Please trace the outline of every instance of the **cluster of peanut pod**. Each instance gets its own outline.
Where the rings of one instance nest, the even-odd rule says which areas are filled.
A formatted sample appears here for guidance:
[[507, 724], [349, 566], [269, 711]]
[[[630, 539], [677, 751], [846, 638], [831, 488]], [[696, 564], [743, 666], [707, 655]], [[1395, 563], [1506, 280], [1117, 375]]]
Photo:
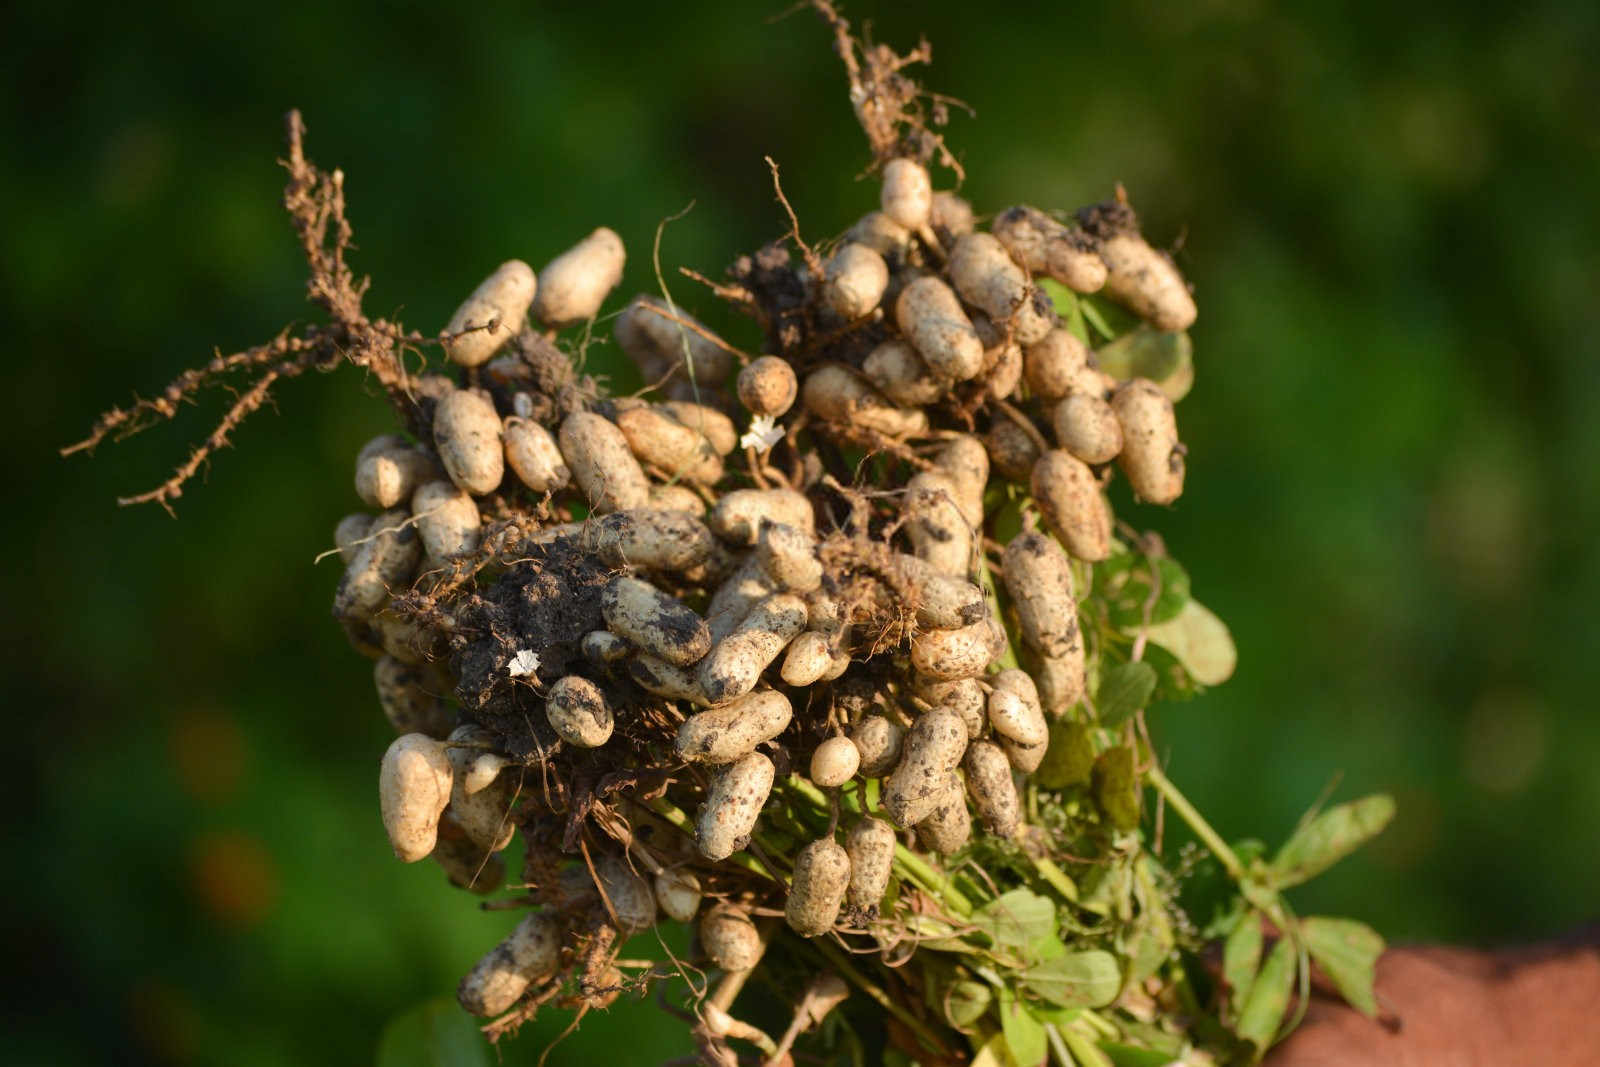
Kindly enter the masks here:
[[[979, 230], [970, 204], [933, 186], [923, 163], [900, 157], [881, 167], [881, 204], [828, 249], [774, 245], [737, 262], [720, 292], [764, 328], [764, 355], [748, 357], [669, 300], [643, 295], [608, 317], [603, 304], [624, 273], [623, 241], [601, 228], [536, 272], [520, 260], [503, 264], [462, 305], [446, 328], [451, 373], [416, 378], [413, 435], [375, 438], [356, 458], [355, 489], [370, 511], [346, 517], [335, 534], [345, 566], [333, 613], [375, 665], [378, 699], [397, 733], [379, 771], [382, 820], [398, 859], [434, 859], [457, 885], [490, 894], [506, 883], [504, 853], [520, 830], [524, 857], [514, 905], [533, 908], [460, 984], [466, 1010], [495, 1017], [555, 998], [605, 1004], [627, 981], [613, 963], [624, 940], [664, 917], [696, 925], [696, 955], [730, 974], [757, 966], [779, 911], [792, 934], [809, 939], [894, 921], [891, 873], [898, 848], [936, 857], [960, 851], [975, 834], [1023, 834], [1020, 786], [1045, 757], [1052, 719], [1074, 714], [1087, 686], [1077, 596], [1086, 569], [1116, 548], [1106, 486], [1119, 470], [1140, 501], [1168, 505], [1182, 493], [1185, 463], [1172, 408], [1188, 382], [1113, 377], [1057, 314], [1041, 280], [1108, 297], [1165, 335], [1188, 328], [1196, 308], [1175, 265], [1140, 236], [1131, 210], [1115, 201], [1067, 221], [1025, 205], [1001, 212]], [[832, 803], [829, 831], [786, 852], [760, 848], [763, 820], [792, 781]], [[613, 397], [580, 370], [578, 351], [606, 324], [648, 385], [638, 397]], [[1021, 527], [997, 541], [996, 500], [1020, 501]]]

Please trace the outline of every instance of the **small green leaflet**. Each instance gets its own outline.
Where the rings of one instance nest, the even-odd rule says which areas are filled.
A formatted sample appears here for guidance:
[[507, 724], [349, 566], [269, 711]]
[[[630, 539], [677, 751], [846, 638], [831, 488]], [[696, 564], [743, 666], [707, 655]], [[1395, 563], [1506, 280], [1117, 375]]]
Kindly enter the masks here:
[[953, 983], [946, 992], [944, 1003], [944, 1012], [951, 1025], [959, 1029], [968, 1028], [986, 1013], [993, 1000], [989, 985], [971, 980], [960, 980]]
[[1090, 728], [1087, 724], [1074, 722], [1061, 718], [1050, 722], [1048, 746], [1043, 760], [1032, 776], [1032, 781], [1042, 788], [1056, 790], [1089, 782], [1095, 756], [1094, 746]]
[[437, 998], [422, 1003], [391, 1020], [385, 1027], [379, 1040], [375, 1061], [378, 1067], [490, 1067], [491, 1060], [488, 1043], [471, 1018], [462, 1011], [452, 998]]
[[1113, 730], [1148, 706], [1157, 684], [1156, 671], [1144, 662], [1130, 662], [1116, 665], [1103, 672], [1095, 697], [1100, 726]]
[[1098, 1046], [1114, 1067], [1167, 1067], [1178, 1058], [1169, 1052], [1141, 1048], [1104, 1041]]
[[1301, 921], [1300, 929], [1310, 955], [1334, 983], [1349, 1004], [1369, 1017], [1376, 1017], [1377, 1007], [1374, 990], [1375, 966], [1385, 947], [1384, 939], [1370, 927], [1355, 920], [1312, 916]]
[[1152, 607], [1149, 621], [1153, 625], [1175, 618], [1190, 598], [1190, 578], [1182, 566], [1169, 557], [1152, 558], [1132, 552], [1111, 557], [1095, 567], [1095, 590], [1105, 597], [1109, 622], [1119, 630], [1134, 632], [1145, 623], [1145, 605], [1152, 591], [1151, 565], [1155, 566], [1160, 582], [1160, 590]]
[[967, 921], [989, 937], [996, 946], [1023, 950], [1036, 959], [1056, 937], [1056, 906], [1048, 899], [1025, 889], [1017, 889], [1004, 894], [976, 911]]
[[1093, 790], [1096, 801], [1108, 822], [1117, 829], [1125, 831], [1135, 829], [1139, 822], [1140, 793], [1133, 752], [1130, 746], [1121, 745], [1104, 751], [1096, 761], [1092, 774]]
[[1028, 992], [1048, 1002], [1064, 1007], [1101, 1007], [1115, 999], [1122, 985], [1122, 977], [1115, 957], [1101, 949], [1061, 953], [1036, 964], [1023, 973], [1021, 981]]
[[1032, 1015], [1010, 987], [1004, 986], [999, 989], [998, 998], [1002, 1030], [1006, 1044], [1013, 1058], [1020, 1067], [1035, 1067], [1043, 1062], [1048, 1053], [1047, 1039], [1043, 1024]]
[[1086, 299], [1078, 299], [1077, 304], [1084, 318], [1092, 328], [1105, 339], [1110, 340], [1116, 336], [1115, 332], [1107, 323], [1100, 310], [1093, 301]]
[[1394, 815], [1395, 805], [1391, 797], [1383, 793], [1335, 806], [1303, 823], [1278, 852], [1271, 862], [1269, 869], [1275, 885], [1280, 889], [1300, 884], [1319, 874], [1383, 830]]
[[1182, 399], [1193, 380], [1193, 344], [1187, 332], [1165, 333], [1141, 326], [1096, 349], [1096, 362], [1099, 369], [1122, 381], [1138, 377], [1147, 379], [1157, 384], [1167, 396], [1175, 402]]
[[1288, 1008], [1296, 971], [1296, 953], [1292, 940], [1285, 936], [1278, 941], [1262, 967], [1240, 1009], [1236, 1030], [1239, 1036], [1251, 1042], [1260, 1054], [1272, 1044]]
[[1244, 912], [1228, 936], [1223, 949], [1223, 978], [1230, 990], [1229, 999], [1235, 1020], [1239, 1017], [1250, 992], [1260, 965], [1263, 942], [1260, 915], [1252, 909]]

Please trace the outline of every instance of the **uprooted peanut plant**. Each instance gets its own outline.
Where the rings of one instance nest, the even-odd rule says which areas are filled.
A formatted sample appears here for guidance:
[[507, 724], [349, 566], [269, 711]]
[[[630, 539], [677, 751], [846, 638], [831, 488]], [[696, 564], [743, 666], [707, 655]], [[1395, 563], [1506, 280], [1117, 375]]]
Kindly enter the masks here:
[[[381, 821], [401, 862], [430, 861], [507, 918], [507, 933], [461, 981], [457, 998], [498, 1039], [551, 1003], [586, 1011], [654, 986], [691, 1027], [705, 1063], [789, 1062], [793, 1047], [863, 1060], [1088, 1065], [1252, 1061], [1289, 1025], [1311, 982], [1325, 980], [1370, 1014], [1378, 935], [1353, 920], [1297, 917], [1283, 895], [1382, 828], [1392, 807], [1378, 796], [1311, 814], [1275, 855], [1222, 840], [1158, 767], [1144, 718], [1150, 703], [1186, 699], [1232, 673], [1233, 642], [1144, 523], [1185, 491], [1185, 454], [1174, 411], [1191, 386], [1194, 299], [1172, 260], [1147, 242], [1123, 193], [1071, 215], [1018, 205], [984, 217], [930, 172], [963, 176], [939, 132], [944, 110], [903, 73], [930, 53], [859, 44], [830, 4], [817, 2], [843, 60], [881, 201], [834, 240], [808, 244], [770, 169], [789, 231], [707, 286], [760, 327], [759, 357], [715, 334], [662, 291], [607, 310], [626, 258], [622, 238], [602, 226], [537, 271], [516, 258], [496, 268], [434, 337], [366, 316], [350, 269], [342, 178], [306, 161], [299, 115], [290, 116], [286, 203], [311, 268], [309, 295], [329, 321], [187, 372], [158, 397], [103, 416], [86, 446], [168, 417], [197, 389], [249, 378], [222, 423], [163, 486], [129, 500], [169, 503], [279, 379], [351, 362], [386, 390], [399, 425], [354, 458], [359, 510], [336, 524], [343, 565], [332, 615], [373, 669], [378, 701], [396, 733], [378, 774]], [[639, 396], [612, 396], [574, 359], [605, 328], [650, 385]], [[694, 926], [691, 956], [659, 964], [626, 957], [623, 944], [665, 921]], [[757, 1027], [738, 999], [754, 974], [793, 1001], [787, 1030]], [[1143, 507], [1114, 517], [1105, 487], [1121, 476]], [[1164, 839], [1175, 818], [1197, 842], [1173, 851]], [[418, 374], [402, 355], [443, 352]]]

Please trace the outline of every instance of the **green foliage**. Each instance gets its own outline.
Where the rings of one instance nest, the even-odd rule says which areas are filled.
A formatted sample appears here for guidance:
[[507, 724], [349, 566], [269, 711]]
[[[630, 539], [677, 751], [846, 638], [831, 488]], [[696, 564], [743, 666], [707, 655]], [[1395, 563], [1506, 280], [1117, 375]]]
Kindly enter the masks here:
[[375, 1067], [489, 1067], [492, 1062], [488, 1044], [471, 1017], [462, 1012], [453, 997], [428, 1000], [398, 1016], [386, 1026], [378, 1043]]

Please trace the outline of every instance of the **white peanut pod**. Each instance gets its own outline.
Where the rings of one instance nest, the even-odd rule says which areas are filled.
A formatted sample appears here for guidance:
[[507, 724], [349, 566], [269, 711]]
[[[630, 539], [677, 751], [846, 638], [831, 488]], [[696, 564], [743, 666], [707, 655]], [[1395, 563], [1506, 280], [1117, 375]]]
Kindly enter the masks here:
[[476, 845], [456, 823], [448, 810], [440, 819], [438, 836], [435, 847], [430, 856], [445, 872], [452, 885], [480, 895], [494, 893], [504, 882], [506, 869], [503, 855], [496, 853], [487, 853]]
[[1110, 404], [1095, 394], [1072, 393], [1058, 402], [1053, 412], [1052, 421], [1058, 445], [1089, 465], [1108, 462], [1122, 451], [1124, 443], [1122, 427]]
[[1029, 746], [1006, 737], [997, 735], [997, 741], [1013, 768], [1024, 774], [1032, 774], [1042, 763], [1049, 744], [1044, 742]]
[[[473, 774], [480, 751], [461, 747], [449, 747], [446, 754], [452, 769], [452, 785], [450, 801], [446, 811], [473, 844], [485, 853], [499, 852], [508, 846], [514, 834], [515, 823], [511, 815], [512, 791], [493, 785], [470, 792], [467, 787], [467, 779]], [[480, 733], [476, 727], [466, 726], [457, 729], [450, 737], [451, 742], [473, 739]]]
[[392, 594], [410, 582], [422, 554], [421, 541], [405, 509], [396, 509], [376, 516], [364, 541], [356, 547], [335, 595], [334, 614], [339, 619], [350, 621], [368, 620], [384, 608]]
[[903, 257], [911, 239], [911, 231], [881, 211], [875, 211], [864, 216], [855, 223], [845, 235], [846, 240], [866, 246], [887, 259], [892, 258], [898, 260]]
[[479, 495], [491, 492], [499, 486], [503, 478], [505, 462], [504, 446], [501, 440], [501, 421], [492, 401], [486, 393], [457, 389], [441, 399], [435, 409], [433, 424], [434, 443], [446, 472], [454, 483], [468, 493]]
[[950, 256], [949, 273], [956, 291], [964, 301], [982, 311], [997, 323], [1009, 323], [1021, 344], [1032, 344], [1046, 336], [1054, 325], [1053, 312], [1047, 300], [1040, 300], [1028, 282], [1026, 273], [1015, 263], [997, 238], [988, 233], [971, 233], [960, 238]]
[[706, 510], [706, 501], [687, 484], [655, 485], [650, 486], [647, 506], [649, 510], [685, 512], [697, 518], [703, 516]]
[[347, 515], [337, 524], [334, 533], [334, 542], [342, 562], [348, 567], [359, 548], [359, 544], [368, 534], [372, 527], [374, 517], [366, 513], [357, 512]]
[[685, 669], [650, 654], [639, 654], [627, 661], [627, 671], [631, 679], [647, 691], [671, 700], [681, 700], [699, 704], [708, 703], [693, 671]]
[[585, 634], [580, 643], [580, 650], [586, 659], [597, 665], [605, 665], [618, 663], [626, 659], [633, 651], [632, 646], [625, 640], [606, 630], [595, 630]]
[[1089, 370], [1090, 351], [1085, 343], [1065, 327], [1056, 327], [1035, 343], [1026, 346], [1024, 354], [1024, 377], [1031, 392], [1036, 396], [1049, 400], [1059, 399], [1077, 391], [1085, 372]]
[[564, 419], [558, 433], [559, 447], [578, 485], [596, 513], [644, 507], [649, 503], [649, 483], [623, 432], [616, 424], [595, 412], [575, 412]]
[[694, 515], [678, 510], [632, 509], [610, 513], [593, 525], [590, 537], [595, 551], [608, 566], [619, 567], [635, 566], [650, 570], [681, 573], [706, 561], [713, 552], [714, 542], [710, 529]]
[[845, 321], [853, 321], [866, 315], [880, 304], [889, 281], [889, 269], [882, 255], [865, 245], [847, 241], [828, 260], [822, 284], [822, 297], [827, 306]]
[[403, 862], [415, 862], [424, 858], [432, 851], [436, 842], [439, 820], [451, 798], [453, 771], [444, 743], [418, 732], [398, 737], [386, 750], [380, 766], [379, 791], [381, 817], [394, 853]]
[[479, 545], [481, 521], [478, 508], [472, 496], [450, 481], [440, 480], [425, 483], [417, 488], [411, 500], [411, 507], [426, 559], [433, 565], [441, 564], [455, 557], [476, 551]]
[[417, 486], [425, 481], [439, 476], [439, 465], [433, 456], [396, 435], [383, 435], [367, 443], [359, 453], [355, 469], [355, 486], [357, 494], [367, 505], [383, 509], [392, 508], [409, 499]]
[[[615, 321], [614, 334], [620, 346], [644, 372], [648, 385], [669, 377], [674, 380], [696, 382], [701, 389], [714, 388], [728, 376], [732, 365], [732, 353], [714, 339], [714, 335], [681, 307], [670, 309], [655, 297], [642, 295], [635, 298]], [[687, 349], [688, 365], [684, 362]]]
[[883, 168], [880, 204], [884, 215], [900, 226], [910, 231], [919, 231], [929, 225], [933, 200], [933, 192], [929, 172], [920, 162], [907, 158], [896, 158], [888, 161]]
[[920, 821], [937, 806], [953, 776], [951, 772], [960, 762], [969, 741], [966, 725], [954, 712], [941, 708], [936, 708], [920, 716], [906, 735], [900, 760], [892, 773], [884, 780], [881, 795], [885, 810], [897, 824], [907, 828]]
[[974, 230], [974, 212], [970, 202], [950, 191], [938, 191], [933, 194], [930, 213], [930, 224], [941, 242], [949, 243]]
[[780, 670], [780, 677], [786, 685], [801, 688], [809, 686], [824, 678], [833, 666], [835, 657], [828, 636], [813, 629], [799, 635], [787, 648]]
[[952, 775], [947, 791], [931, 812], [915, 825], [919, 842], [926, 850], [942, 855], [955, 852], [969, 842], [972, 827], [971, 816], [966, 803], [966, 796], [959, 779]]
[[1110, 555], [1112, 525], [1110, 509], [1091, 470], [1080, 460], [1063, 450], [1052, 450], [1043, 454], [1034, 466], [1030, 481], [1030, 490], [1048, 525], [1073, 557], [1090, 562], [1101, 561]]
[[1070, 561], [1055, 540], [1037, 531], [1026, 531], [1011, 539], [1002, 556], [1006, 587], [1017, 613], [1023, 639], [1031, 647], [1047, 657], [1068, 656], [1074, 648], [1082, 649]]
[[649, 881], [634, 870], [622, 856], [606, 855], [596, 865], [599, 887], [610, 906], [610, 914], [614, 916], [619, 933], [626, 938], [654, 926], [658, 903]]
[[582, 322], [595, 316], [609, 293], [621, 280], [626, 258], [623, 242], [615, 232], [605, 226], [596, 229], [576, 245], [549, 262], [540, 273], [540, 284], [532, 306], [533, 313], [548, 326], [558, 328]]
[[[712, 644], [717, 644], [737, 627], [756, 605], [778, 591], [761, 566], [757, 553], [751, 551], [717, 588], [707, 606], [707, 622]], [[717, 523], [713, 514], [713, 527]]]
[[1185, 474], [1185, 460], [1177, 431], [1173, 403], [1156, 384], [1145, 379], [1137, 378], [1123, 384], [1114, 394], [1111, 406], [1120, 425], [1124, 441], [1119, 463], [1134, 491], [1142, 500], [1157, 504], [1170, 504], [1182, 493]]
[[850, 861], [846, 850], [831, 837], [816, 840], [801, 848], [795, 859], [792, 880], [785, 906], [785, 919], [790, 928], [803, 937], [817, 937], [832, 929], [842, 907], [850, 879]]
[[382, 710], [397, 734], [419, 733], [434, 737], [444, 737], [453, 729], [455, 716], [440, 695], [446, 690], [441, 687], [433, 671], [406, 663], [391, 655], [384, 655], [374, 663], [374, 683]]
[[547, 693], [545, 708], [546, 718], [553, 730], [568, 744], [581, 748], [597, 748], [603, 746], [610, 738], [614, 728], [614, 715], [601, 689], [592, 682], [580, 676], [570, 675], [558, 680]]
[[908, 284], [901, 292], [895, 303], [896, 321], [902, 333], [934, 374], [947, 380], [964, 381], [977, 377], [983, 366], [985, 348], [954, 290], [937, 277], [924, 276]]
[[[384, 609], [370, 619], [370, 626], [385, 654], [412, 665], [420, 665], [432, 661], [439, 650], [441, 633], [410, 618], [403, 618], [391, 611]], [[449, 683], [444, 683], [442, 688], [449, 689]]]
[[662, 912], [675, 921], [686, 923], [693, 921], [698, 911], [703, 896], [699, 880], [691, 870], [679, 869], [662, 869], [654, 877], [654, 894]]
[[973, 551], [973, 526], [967, 520], [961, 506], [962, 494], [953, 477], [941, 471], [920, 471], [907, 482], [903, 510], [908, 519], [906, 529], [917, 557], [935, 572], [965, 578], [971, 570]]
[[552, 974], [557, 968], [563, 924], [552, 914], [541, 912], [524, 917], [511, 935], [480, 960], [458, 985], [457, 1000], [466, 1011], [480, 1017], [496, 1016], [511, 1008], [524, 994], [533, 981]]
[[689, 608], [645, 581], [627, 576], [617, 576], [610, 581], [602, 593], [601, 610], [609, 630], [649, 653], [675, 665], [682, 666], [696, 662], [711, 649], [711, 637], [704, 621]]
[[1011, 481], [1025, 483], [1030, 480], [1033, 467], [1042, 452], [1036, 439], [1011, 418], [1002, 414], [995, 417], [989, 431], [983, 440], [994, 470]]
[[751, 414], [778, 417], [788, 412], [798, 397], [798, 381], [793, 368], [788, 361], [780, 357], [768, 355], [755, 359], [738, 374], [736, 382], [736, 391], [740, 401]]
[[951, 478], [957, 491], [956, 501], [968, 523], [975, 528], [982, 526], [984, 512], [983, 497], [989, 481], [990, 469], [989, 457], [982, 443], [975, 436], [963, 434], [954, 438], [935, 456], [935, 464]]
[[[992, 680], [993, 690], [1014, 694], [1031, 710], [1030, 713], [1042, 719], [1043, 713], [1040, 698], [1033, 679], [1027, 672], [1017, 669], [1008, 669], [998, 673]], [[994, 738], [1014, 768], [1026, 774], [1035, 771], [1042, 761], [1048, 746], [1048, 739], [1030, 744], [1015, 739], [997, 731]]]
[[631, 450], [641, 463], [649, 464], [670, 476], [710, 486], [722, 478], [723, 460], [708, 439], [668, 414], [651, 407], [641, 406], [618, 411], [616, 422]]
[[675, 747], [679, 756], [686, 761], [719, 764], [734, 763], [755, 750], [762, 743], [776, 737], [786, 729], [792, 718], [792, 707], [784, 695], [771, 689], [748, 694], [727, 704], [696, 713], [680, 724], [676, 736]]
[[1020, 823], [1020, 801], [1011, 773], [1011, 765], [1005, 753], [997, 744], [986, 741], [976, 741], [970, 745], [963, 760], [967, 789], [980, 820], [991, 834], [1007, 837], [1015, 835]]
[[787, 524], [767, 522], [763, 524], [758, 536], [756, 556], [763, 571], [777, 589], [801, 593], [812, 592], [820, 587], [823, 575], [822, 565], [817, 556], [816, 539], [812, 534]]
[[445, 329], [447, 335], [460, 334], [442, 342], [445, 352], [450, 360], [461, 366], [474, 367], [484, 364], [512, 337], [521, 329], [537, 289], [536, 277], [531, 267], [518, 259], [503, 264], [480, 285], [454, 313]]
[[724, 769], [712, 782], [696, 819], [696, 844], [703, 856], [712, 860], [724, 860], [747, 843], [770, 793], [775, 775], [775, 767], [763, 754], [752, 752]]
[[860, 766], [861, 761], [860, 752], [848, 737], [836, 736], [824, 740], [813, 752], [809, 766], [809, 776], [816, 785], [822, 788], [835, 788], [843, 785], [854, 777]]
[[754, 968], [765, 952], [758, 929], [744, 909], [725, 903], [719, 903], [707, 911], [701, 919], [698, 932], [701, 945], [712, 963], [725, 971], [744, 971]]
[[1021, 205], [1001, 213], [992, 224], [993, 232], [1017, 262], [1036, 275], [1044, 274], [1054, 278], [1076, 292], [1088, 294], [1098, 291], [1106, 282], [1107, 267], [1096, 251], [1096, 242], [1080, 230], [1070, 228], [1035, 208]]
[[815, 535], [815, 515], [811, 504], [804, 494], [791, 489], [742, 489], [722, 494], [712, 512], [709, 525], [717, 535], [732, 544], [751, 547], [757, 543], [762, 521], [786, 524], [810, 535]]
[[913, 688], [916, 695], [933, 707], [953, 712], [961, 718], [967, 729], [969, 739], [979, 737], [988, 723], [986, 711], [987, 699], [983, 686], [976, 677], [944, 681], [914, 675]]
[[734, 630], [716, 644], [698, 665], [697, 676], [707, 699], [714, 704], [741, 696], [753, 689], [761, 674], [806, 626], [808, 613], [805, 601], [791, 594], [781, 593], [767, 598], [754, 606]]
[[1134, 230], [1110, 235], [1101, 242], [1099, 253], [1107, 268], [1104, 291], [1159, 330], [1173, 332], [1189, 329], [1195, 320], [1198, 309], [1179, 270], [1169, 257], [1153, 248]]
[[903, 436], [923, 433], [929, 428], [926, 413], [919, 409], [896, 407], [865, 378], [853, 370], [837, 364], [824, 364], [808, 374], [802, 388], [802, 403], [809, 412], [827, 421], [857, 425], [888, 436]]
[[720, 455], [727, 456], [737, 448], [739, 434], [732, 420], [724, 413], [713, 407], [688, 401], [666, 400], [655, 406], [702, 435], [710, 442]]
[[1086, 675], [1085, 656], [1080, 636], [1078, 640], [1065, 654], [1055, 657], [1039, 656], [1032, 667], [1037, 683], [1038, 698], [1044, 710], [1054, 717], [1063, 715], [1082, 699], [1086, 688]]
[[989, 395], [998, 400], [1006, 400], [1018, 391], [1023, 377], [1024, 361], [1021, 344], [1014, 340], [999, 343], [985, 349], [985, 364], [981, 376]]
[[1037, 704], [1029, 704], [1013, 691], [997, 688], [990, 693], [987, 703], [988, 721], [996, 734], [1027, 748], [1048, 741], [1048, 726], [1042, 711]]
[[866, 777], [879, 778], [893, 770], [899, 762], [902, 754], [905, 732], [901, 726], [883, 715], [864, 715], [852, 728], [850, 738], [860, 754], [859, 773]]
[[915, 670], [934, 679], [947, 680], [976, 677], [1000, 654], [1005, 642], [1004, 634], [998, 622], [992, 618], [985, 618], [979, 622], [959, 629], [926, 631], [913, 635], [911, 642], [911, 661]]
[[853, 908], [868, 910], [874, 915], [885, 894], [891, 874], [897, 836], [892, 825], [883, 820], [871, 817], [864, 817], [852, 827], [846, 837], [845, 846], [850, 864], [850, 877], [846, 899]]
[[989, 614], [989, 608], [982, 590], [974, 583], [964, 578], [937, 572], [928, 564], [914, 556], [898, 554], [896, 558], [901, 570], [918, 589], [920, 596], [917, 604], [916, 617], [919, 625], [931, 629], [955, 629], [977, 622]]
[[933, 403], [949, 392], [950, 383], [934, 375], [914, 348], [904, 340], [890, 339], [878, 345], [863, 361], [862, 372], [891, 402], [902, 407], [914, 408]]
[[506, 462], [520, 482], [536, 492], [550, 492], [564, 487], [571, 482], [572, 473], [553, 436], [547, 428], [531, 420], [515, 416], [506, 416], [502, 424], [502, 437]]

